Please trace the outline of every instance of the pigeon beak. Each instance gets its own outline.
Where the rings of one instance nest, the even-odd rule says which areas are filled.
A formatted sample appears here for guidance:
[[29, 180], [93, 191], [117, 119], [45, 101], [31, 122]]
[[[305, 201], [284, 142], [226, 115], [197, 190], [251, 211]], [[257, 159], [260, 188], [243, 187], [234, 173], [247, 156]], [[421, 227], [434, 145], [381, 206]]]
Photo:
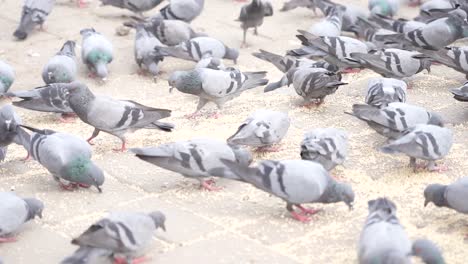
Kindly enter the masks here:
[[160, 225], [162, 226], [160, 226], [163, 231], [166, 232], [166, 228], [164, 223], [162, 224]]
[[425, 200], [424, 205], [425, 208], [430, 202], [429, 200]]

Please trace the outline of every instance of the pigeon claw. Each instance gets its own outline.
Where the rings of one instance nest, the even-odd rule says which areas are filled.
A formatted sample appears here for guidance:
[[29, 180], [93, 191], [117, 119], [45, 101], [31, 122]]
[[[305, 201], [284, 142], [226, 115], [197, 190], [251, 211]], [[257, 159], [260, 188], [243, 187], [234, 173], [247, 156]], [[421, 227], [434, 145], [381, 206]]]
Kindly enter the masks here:
[[203, 181], [201, 183], [200, 188], [204, 190], [211, 191], [218, 191], [224, 189], [221, 187], [212, 186], [216, 183], [215, 182], [213, 179], [209, 179], [211, 180]]
[[123, 142], [121, 148], [119, 149], [120, 148], [114, 149], [112, 149], [116, 152], [123, 152], [127, 150], [126, 146], [126, 142]]
[[127, 262], [127, 259], [119, 257], [115, 257], [113, 263], [116, 264], [139, 264], [145, 262], [149, 260], [149, 258], [148, 258], [144, 256], [136, 258], [135, 258], [129, 262], [131, 263]]
[[0, 243], [8, 243], [15, 242], [17, 241], [16, 237], [0, 237]]
[[313, 215], [323, 210], [321, 209], [319, 209], [307, 208], [300, 205], [296, 205], [301, 211], [303, 214], [308, 215]]
[[293, 218], [303, 223], [307, 223], [311, 221], [311, 219], [310, 218], [306, 216], [293, 211], [292, 210], [291, 214]]
[[59, 183], [61, 184], [59, 184], [62, 189], [67, 191], [71, 191], [75, 190], [78, 186], [77, 184], [73, 183], [65, 184], [61, 182]]
[[358, 68], [347, 68], [343, 70], [342, 73], [345, 74], [358, 73], [362, 70]]

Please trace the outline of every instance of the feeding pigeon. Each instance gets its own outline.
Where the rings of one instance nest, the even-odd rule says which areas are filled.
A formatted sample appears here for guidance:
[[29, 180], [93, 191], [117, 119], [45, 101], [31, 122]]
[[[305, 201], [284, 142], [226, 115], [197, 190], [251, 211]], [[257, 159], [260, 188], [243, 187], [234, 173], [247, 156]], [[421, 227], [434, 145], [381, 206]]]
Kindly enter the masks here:
[[[168, 81], [171, 88], [175, 88], [181, 92], [194, 95], [199, 97], [199, 100], [196, 111], [188, 117], [194, 117], [200, 114], [199, 112], [208, 102], [212, 102], [216, 104], [219, 110], [221, 110], [224, 104], [238, 96], [243, 92], [250, 89], [267, 84], [268, 80], [263, 78], [266, 76], [266, 72], [242, 72], [238, 69], [230, 68], [224, 71], [210, 69], [203, 68], [187, 71], [176, 71], [172, 73]], [[215, 117], [218, 116], [216, 112]]]
[[0, 204], [0, 243], [5, 242], [14, 242], [17, 240], [14, 236], [20, 229], [23, 224], [33, 219], [37, 216], [42, 218], [42, 213], [44, 205], [40, 200], [33, 198], [21, 198], [13, 193], [7, 192], [0, 192], [0, 201], [2, 201]]
[[26, 91], [21, 91], [9, 92], [4, 95], [11, 97], [17, 97], [23, 100], [19, 101], [14, 101], [12, 104], [15, 106], [31, 110], [43, 112], [47, 112], [58, 113], [62, 114], [61, 120], [64, 122], [68, 122], [70, 118], [75, 116], [73, 111], [70, 107], [69, 103], [67, 99], [68, 93], [68, 88], [72, 84], [62, 83], [54, 83]]
[[134, 50], [134, 54], [136, 62], [141, 69], [147, 71], [154, 76], [158, 74], [159, 71], [158, 66], [159, 62], [165, 58], [158, 55], [154, 50], [156, 46], [162, 46], [162, 44], [151, 32], [146, 29], [143, 25], [139, 24], [136, 28], [135, 43]]
[[252, 114], [241, 124], [236, 132], [232, 136], [227, 139], [228, 144], [237, 145], [244, 145], [257, 147], [262, 151], [279, 151], [271, 146], [278, 143], [285, 137], [290, 125], [290, 120], [287, 113], [277, 111], [263, 110], [258, 110]]
[[85, 84], [78, 82], [73, 82], [68, 89], [69, 93], [69, 100], [70, 106], [80, 119], [84, 122], [94, 127], [94, 131], [92, 135], [87, 141], [89, 142], [97, 136], [102, 131], [113, 135], [117, 137], [122, 141], [122, 145], [120, 151], [126, 150], [126, 139], [125, 134], [140, 129], [159, 129], [165, 131], [171, 131], [174, 127], [172, 124], [159, 122], [158, 120], [170, 116], [172, 110], [153, 108], [128, 100], [117, 100], [106, 96], [94, 95], [91, 91]]
[[394, 102], [406, 102], [406, 97], [407, 85], [404, 81], [396, 79], [390, 78], [374, 78], [370, 80], [369, 79], [367, 92], [365, 100], [366, 104], [380, 108], [389, 106], [387, 105]]
[[35, 26], [38, 25], [42, 28], [44, 23], [52, 9], [55, 3], [55, 0], [24, 0], [20, 22], [18, 27], [13, 34], [17, 39], [22, 40], [26, 39], [28, 35], [32, 32]]
[[418, 239], [413, 242], [412, 247], [412, 255], [420, 257], [424, 263], [429, 264], [444, 264], [446, 263], [439, 248], [431, 241], [426, 239]]
[[430, 0], [423, 3], [420, 7], [419, 15], [414, 20], [426, 23], [447, 15], [448, 12], [453, 10], [457, 8], [463, 2], [456, 0]]
[[349, 60], [346, 58], [351, 58], [350, 55], [352, 53], [368, 53], [368, 48], [366, 44], [356, 39], [348, 37], [317, 37], [303, 30], [298, 31], [303, 35], [296, 35], [301, 40], [303, 45], [310, 46], [317, 48], [321, 50], [327, 54], [324, 58], [326, 61], [337, 66], [341, 69], [346, 70], [343, 72], [354, 72], [349, 68], [359, 68], [360, 64]]
[[107, 249], [85, 246], [81, 246], [71, 255], [62, 260], [59, 264], [114, 264], [113, 257], [113, 252]]
[[466, 202], [468, 198], [468, 177], [463, 177], [448, 185], [436, 184], [430, 184], [425, 188], [424, 193], [425, 201], [424, 206], [426, 206], [431, 202], [438, 207], [445, 207], [450, 208], [460, 213], [468, 214], [468, 205]]
[[166, 20], [181, 20], [185, 22], [189, 23], [199, 16], [203, 10], [205, 0], [171, 0], [169, 4], [162, 8], [158, 14]]
[[352, 115], [364, 121], [373, 129], [380, 134], [390, 139], [398, 139], [404, 134], [406, 130], [418, 125], [423, 124], [433, 125], [443, 127], [443, 122], [442, 118], [438, 113], [428, 111], [422, 107], [408, 104], [406, 103], [394, 102], [385, 107], [379, 108], [363, 104], [353, 104], [353, 111]]
[[314, 161], [320, 163], [326, 170], [330, 171], [338, 165], [343, 164], [347, 156], [348, 150], [348, 136], [345, 130], [333, 128], [317, 128], [306, 133], [302, 142], [301, 143], [301, 150], [300, 154], [302, 159]]
[[14, 142], [15, 143], [22, 145], [28, 140], [28, 136], [23, 133], [19, 131], [18, 127], [22, 122], [20, 118], [14, 110], [13, 106], [7, 104], [0, 107], [0, 161], [3, 161], [6, 157], [7, 149], [10, 144]]
[[174, 46], [187, 41], [193, 38], [203, 36], [203, 33], [198, 33], [193, 30], [188, 23], [180, 20], [165, 20], [161, 17], [154, 17], [151, 18], [148, 26], [145, 25], [148, 23], [144, 23], [147, 30], [151, 30], [154, 35], [164, 44], [168, 46]]
[[92, 76], [97, 76], [104, 80], [107, 78], [108, 73], [107, 64], [111, 63], [113, 59], [113, 47], [111, 43], [101, 34], [97, 32], [92, 28], [88, 28], [80, 31], [80, 33], [82, 36], [82, 59], [85, 64], [90, 71]]
[[175, 142], [161, 145], [157, 147], [141, 148], [136, 148], [130, 149], [137, 157], [143, 160], [165, 169], [179, 173], [186, 177], [196, 179], [200, 181], [200, 187], [209, 190], [219, 190], [212, 185], [215, 181], [204, 179], [211, 176], [221, 176], [223, 175], [210, 174], [210, 170], [224, 165], [219, 160], [222, 158], [247, 166], [251, 163], [252, 157], [250, 153], [243, 149], [228, 145], [224, 142], [212, 139], [200, 138], [191, 140]]
[[285, 12], [300, 7], [308, 8], [313, 10], [314, 14], [316, 14], [316, 7], [317, 7], [314, 0], [289, 0], [283, 4], [283, 6], [280, 10], [281, 12]]
[[382, 15], [377, 14], [373, 16], [368, 19], [376, 23], [385, 29], [393, 31], [399, 33], [405, 33], [422, 28], [426, 26], [426, 24], [422, 22], [411, 20], [406, 20], [401, 18], [396, 20], [393, 19]]
[[252, 53], [252, 55], [262, 60], [267, 61], [271, 63], [282, 72], [285, 73], [292, 68], [305, 66], [308, 67], [324, 68], [330, 71], [336, 72], [340, 69], [334, 65], [324, 61], [317, 61], [305, 58], [297, 58], [293, 56], [284, 56], [279, 55], [260, 49], [259, 52]]
[[312, 25], [308, 32], [312, 34], [317, 36], [336, 37], [340, 36], [342, 27], [342, 23], [344, 11], [345, 8], [341, 6], [336, 6], [331, 9], [328, 13], [325, 19], [324, 19], [319, 22]]
[[199, 61], [198, 61], [194, 69], [207, 68], [215, 70], [226, 70], [226, 68], [224, 64], [223, 63], [222, 59], [210, 57], [211, 56], [206, 56]]
[[385, 16], [392, 17], [398, 12], [400, 5], [400, 0], [369, 0], [368, 3], [368, 7], [372, 16], [377, 14]]
[[466, 46], [457, 47], [453, 46], [449, 46], [451, 47], [446, 47], [436, 51], [430, 50], [420, 50], [425, 55], [418, 55], [421, 57], [426, 57], [443, 64], [459, 72], [464, 73], [468, 79], [468, 47]]
[[249, 28], [254, 28], [254, 35], [258, 35], [257, 28], [263, 24], [264, 17], [271, 16], [273, 15], [273, 8], [271, 2], [268, 0], [252, 0], [251, 3], [244, 5], [241, 9], [239, 17], [237, 20], [241, 22], [241, 27], [243, 30], [243, 39], [242, 46], [245, 47], [247, 46], [246, 39], [246, 33]]
[[[249, 183], [257, 188], [282, 199], [287, 203], [286, 208], [296, 220], [303, 222], [311, 221], [307, 215], [317, 213], [319, 210], [305, 208], [300, 204], [309, 203], [333, 203], [344, 202], [351, 210], [354, 202], [355, 195], [350, 185], [345, 183], [340, 183], [334, 180], [320, 164], [312, 161], [300, 160], [286, 160], [280, 161], [266, 160], [258, 162], [255, 167], [249, 167], [227, 160], [221, 159], [225, 166], [221, 168], [215, 169], [215, 171], [224, 173], [224, 177]], [[295, 212], [294, 207], [300, 208], [300, 212]]]
[[279, 82], [269, 84], [264, 91], [269, 92], [285, 85], [289, 85], [293, 84], [295, 90], [297, 94], [304, 98], [305, 102], [304, 106], [319, 105], [323, 103], [326, 96], [335, 93], [339, 86], [348, 84], [341, 81], [341, 74], [333, 72], [320, 68], [301, 67], [299, 68], [294, 68], [289, 70]]
[[160, 4], [164, 0], [100, 0], [102, 5], [108, 5], [124, 9], [127, 9], [141, 16], [143, 12], [148, 11], [154, 8]]
[[[380, 150], [385, 153], [389, 154], [402, 153], [408, 155], [410, 158], [410, 165], [415, 171], [419, 166], [427, 169], [430, 171], [442, 171], [446, 169], [441, 166], [437, 166], [435, 161], [444, 158], [449, 152], [453, 143], [453, 134], [450, 129], [438, 126], [432, 125], [421, 124], [407, 130], [401, 137], [390, 143], [382, 147]], [[416, 164], [416, 159], [428, 160], [427, 165], [420, 165]]]
[[66, 41], [59, 52], [49, 60], [43, 69], [42, 76], [43, 79], [46, 84], [57, 83], [68, 83], [73, 81], [76, 79], [77, 69], [75, 50], [75, 41]]
[[237, 64], [237, 59], [239, 55], [239, 51], [236, 49], [228, 47], [218, 40], [210, 37], [196, 37], [180, 44], [176, 46], [168, 47], [155, 47], [157, 53], [164, 56], [169, 56], [173, 57], [197, 62], [206, 56], [223, 59], [223, 58], [232, 60]]
[[104, 172], [91, 160], [92, 152], [91, 148], [87, 142], [73, 135], [46, 129], [42, 130], [22, 125], [20, 126], [32, 131], [28, 148], [27, 148], [32, 157], [48, 170], [63, 189], [70, 190], [80, 187], [88, 188], [92, 186], [96, 187], [100, 193], [102, 191], [100, 186], [104, 183]]
[[71, 243], [82, 247], [86, 246], [96, 248], [109, 250], [116, 254], [124, 255], [124, 259], [118, 259], [114, 257], [118, 263], [140, 263], [144, 258], [142, 257], [138, 259], [146, 248], [150, 243], [152, 239], [154, 231], [161, 227], [165, 232], [165, 223], [166, 217], [161, 211], [155, 211], [148, 214], [144, 213], [128, 212], [114, 212], [90, 226], [87, 230], [78, 237], [73, 239]]
[[468, 102], [468, 83], [467, 81], [464, 85], [458, 88], [455, 88], [450, 90], [452, 94], [453, 94], [455, 99], [459, 101]]
[[386, 198], [378, 198], [378, 199], [368, 201], [369, 214], [360, 236], [359, 242], [358, 253], [359, 264], [372, 264], [376, 263], [401, 264], [411, 264], [409, 256], [411, 253], [411, 242], [396, 215], [396, 206], [393, 202]]
[[342, 19], [342, 30], [344, 31], [353, 32], [353, 24], [354, 26], [359, 18], [368, 18], [368, 12], [360, 6], [354, 5], [350, 3], [346, 3], [346, 5], [337, 4], [329, 0], [314, 0], [318, 8], [322, 11], [325, 16], [327, 16], [333, 8], [337, 8], [338, 7], [342, 9], [344, 13]]
[[426, 58], [417, 58], [418, 52], [409, 51], [400, 49], [384, 49], [373, 54], [365, 53], [350, 53], [351, 60], [361, 64], [361, 65], [374, 71], [380, 74], [384, 77], [391, 78], [399, 78], [410, 77], [420, 72], [425, 69], [430, 73], [431, 60]]
[[15, 73], [12, 67], [4, 61], [0, 60], [0, 95], [1, 95], [7, 92], [13, 83], [15, 78]]

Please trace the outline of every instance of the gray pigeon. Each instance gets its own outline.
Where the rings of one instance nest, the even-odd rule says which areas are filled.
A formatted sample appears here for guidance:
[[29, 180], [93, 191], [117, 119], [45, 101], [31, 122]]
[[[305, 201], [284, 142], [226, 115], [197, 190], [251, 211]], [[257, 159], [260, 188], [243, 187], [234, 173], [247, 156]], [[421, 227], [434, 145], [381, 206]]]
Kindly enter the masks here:
[[404, 103], [394, 102], [385, 107], [379, 108], [363, 104], [353, 104], [353, 111], [352, 115], [364, 121], [373, 129], [380, 134], [390, 139], [398, 139], [404, 134], [406, 130], [418, 125], [423, 124], [433, 125], [442, 127], [443, 125], [442, 117], [438, 114], [434, 112], [430, 112], [421, 107]]
[[91, 160], [92, 152], [90, 145], [85, 141], [77, 137], [70, 134], [56, 132], [51, 130], [41, 130], [22, 125], [21, 127], [25, 128], [33, 132], [30, 137], [30, 141], [27, 148], [32, 157], [48, 170], [63, 189], [70, 190], [80, 187], [88, 188], [92, 186], [96, 187], [100, 193], [102, 191], [100, 186], [104, 183], [104, 172]]
[[0, 204], [0, 243], [5, 242], [15, 242], [16, 238], [14, 236], [20, 229], [23, 224], [33, 219], [37, 216], [42, 218], [42, 213], [44, 205], [40, 200], [33, 198], [21, 198], [13, 193], [7, 192], [0, 192], [0, 201], [2, 201]]
[[247, 46], [246, 39], [246, 33], [249, 28], [254, 28], [254, 35], [258, 35], [257, 28], [263, 24], [264, 17], [273, 15], [273, 8], [271, 2], [268, 0], [252, 0], [251, 2], [243, 6], [241, 9], [239, 17], [237, 20], [241, 22], [241, 27], [243, 30], [243, 37], [242, 46]]
[[82, 36], [82, 54], [81, 54], [83, 62], [87, 67], [90, 71], [92, 76], [97, 76], [104, 80], [105, 80], [108, 74], [107, 64], [111, 63], [113, 59], [113, 47], [109, 40], [101, 34], [97, 32], [92, 28], [88, 28], [80, 31], [80, 33]]
[[320, 163], [326, 170], [330, 171], [338, 165], [343, 164], [347, 157], [348, 149], [348, 136], [345, 130], [333, 128], [317, 128], [306, 133], [302, 142], [301, 143], [301, 150], [300, 154], [302, 159], [314, 161]]
[[215, 181], [204, 179], [211, 176], [221, 176], [223, 175], [210, 174], [210, 170], [224, 165], [219, 160], [222, 158], [247, 166], [252, 162], [252, 155], [246, 150], [228, 145], [224, 142], [212, 139], [200, 138], [184, 141], [179, 141], [162, 145], [157, 147], [141, 148], [136, 148], [130, 149], [137, 157], [143, 160], [162, 168], [179, 173], [186, 177], [196, 179], [200, 181], [200, 187], [210, 191], [219, 189], [212, 185]]
[[274, 151], [276, 149], [271, 146], [278, 143], [285, 137], [290, 125], [290, 119], [287, 114], [283, 112], [261, 109], [252, 114], [241, 124], [236, 132], [232, 136], [227, 139], [228, 144], [235, 145], [244, 145], [256, 147], [263, 151], [270, 150]]
[[404, 81], [391, 78], [373, 78], [369, 80], [368, 85], [365, 101], [366, 104], [380, 108], [387, 107], [389, 103], [398, 102], [406, 103], [407, 89], [407, 85]]
[[0, 60], [0, 95], [6, 93], [9, 89], [13, 83], [15, 78], [15, 73], [12, 67], [4, 61]]
[[28, 35], [32, 32], [35, 26], [38, 25], [42, 27], [49, 14], [52, 10], [56, 0], [24, 0], [20, 22], [18, 27], [13, 34], [17, 39], [22, 40], [26, 39]]
[[170, 3], [161, 9], [158, 15], [162, 17], [166, 20], [181, 20], [185, 22], [189, 23], [199, 16], [203, 10], [205, 0], [171, 0]]
[[126, 150], [126, 141], [125, 134], [140, 129], [159, 129], [165, 131], [171, 131], [174, 127], [172, 124], [159, 122], [158, 120], [170, 116], [172, 110], [153, 108], [128, 100], [118, 100], [105, 96], [94, 95], [91, 91], [85, 84], [78, 82], [73, 82], [68, 89], [69, 93], [69, 100], [70, 106], [80, 119], [84, 122], [94, 127], [94, 131], [92, 135], [87, 141], [89, 142], [94, 138], [102, 131], [113, 135], [121, 139], [122, 143], [120, 151]]
[[68, 93], [68, 89], [72, 85], [65, 83], [53, 83], [48, 85], [40, 87], [27, 91], [21, 91], [9, 92], [4, 95], [11, 97], [16, 97], [22, 99], [21, 101], [14, 101], [12, 104], [15, 106], [31, 110], [43, 112], [47, 112], [58, 113], [62, 114], [61, 120], [64, 122], [68, 122], [70, 117], [74, 116], [73, 111], [70, 107], [69, 103], [67, 99]]
[[73, 81], [76, 79], [77, 69], [75, 50], [75, 41], [66, 41], [59, 52], [49, 60], [43, 69], [42, 76], [43, 79], [46, 84], [57, 83], [68, 83]]
[[324, 61], [317, 61], [305, 58], [295, 58], [297, 57], [287, 55], [283, 57], [283, 56], [279, 55], [260, 49], [259, 52], [252, 53], [252, 55], [262, 60], [267, 61], [271, 63], [282, 72], [284, 73], [288, 72], [291, 68], [306, 66], [319, 68], [323, 68], [336, 73], [339, 69], [334, 65]]
[[141, 16], [143, 12], [148, 11], [154, 8], [160, 4], [164, 0], [100, 0], [102, 5], [108, 5], [124, 9], [127, 9]]
[[451, 89], [451, 93], [453, 94], [455, 99], [459, 101], [468, 102], [468, 83], [467, 81], [464, 85], [458, 88]]
[[384, 77], [391, 78], [399, 78], [410, 77], [420, 72], [425, 69], [430, 73], [430, 67], [432, 63], [430, 59], [416, 57], [420, 53], [399, 49], [384, 49], [373, 54], [365, 53], [350, 53], [351, 60], [355, 61], [363, 66], [372, 70], [380, 74]]
[[438, 207], [445, 207], [450, 208], [460, 213], [464, 214], [468, 214], [468, 205], [466, 202], [468, 198], [468, 177], [463, 177], [448, 185], [436, 184], [430, 184], [425, 188], [424, 193], [425, 201], [424, 206], [426, 206], [431, 202]]
[[368, 7], [370, 11], [371, 15], [377, 15], [375, 14], [391, 17], [395, 16], [399, 9], [400, 5], [400, 0], [369, 0], [368, 3]]
[[[222, 161], [227, 168], [222, 168], [216, 169], [216, 173], [221, 171], [224, 173], [224, 177], [249, 183], [257, 188], [282, 199], [287, 203], [286, 208], [296, 220], [303, 222], [311, 221], [307, 215], [316, 213], [321, 210], [303, 208], [301, 204], [306, 203], [331, 203], [344, 202], [351, 210], [353, 205], [355, 194], [349, 184], [336, 182], [320, 164], [312, 161], [300, 160], [286, 160], [280, 161], [266, 160], [257, 162], [257, 166], [253, 167], [247, 167], [231, 161], [222, 159]], [[294, 211], [294, 206], [301, 210], [299, 212]]]
[[233, 60], [235, 64], [239, 55], [239, 51], [236, 49], [230, 48], [225, 45], [220, 41], [216, 39], [209, 37], [196, 37], [180, 44], [176, 46], [168, 47], [155, 47], [157, 53], [163, 56], [169, 56], [173, 57], [197, 62], [206, 56], [223, 59], [223, 58]]
[[308, 32], [316, 36], [337, 37], [341, 35], [342, 23], [345, 8], [340, 6], [336, 6], [331, 9], [328, 13], [324, 19], [319, 22], [314, 24], [309, 28]]
[[[389, 144], [383, 146], [380, 150], [385, 153], [389, 154], [402, 153], [410, 157], [410, 166], [416, 171], [420, 167], [426, 168], [430, 171], [439, 171], [447, 170], [440, 166], [436, 166], [435, 161], [444, 158], [449, 152], [453, 143], [453, 134], [450, 129], [433, 125], [421, 124], [409, 129], [399, 138]], [[416, 159], [428, 160], [428, 165], [416, 165]]]
[[412, 255], [420, 257], [425, 264], [444, 264], [446, 263], [439, 248], [431, 241], [426, 239], [418, 239], [413, 242], [412, 247]]
[[370, 17], [369, 20], [376, 23], [382, 27], [382, 28], [393, 31], [399, 33], [405, 33], [418, 29], [420, 29], [426, 26], [426, 24], [422, 22], [411, 20], [402, 19], [402, 18], [395, 20], [386, 16], [375, 14], [375, 15]]
[[136, 28], [135, 42], [134, 47], [134, 54], [136, 62], [141, 69], [147, 71], [155, 77], [159, 72], [158, 63], [164, 59], [164, 57], [158, 55], [155, 51], [155, 46], [164, 46], [151, 32], [146, 29], [143, 25], [139, 24]]
[[107, 249], [98, 248], [86, 246], [81, 246], [70, 256], [67, 257], [60, 262], [60, 264], [114, 264], [113, 257], [113, 252]]
[[396, 47], [400, 48], [405, 47], [402, 45], [393, 44], [391, 45], [386, 45], [384, 41], [378, 41], [376, 36], [382, 35], [386, 35], [395, 34], [394, 31], [381, 28], [379, 25], [369, 20], [359, 17], [356, 22], [352, 27], [352, 31], [357, 38], [365, 40], [368, 47], [371, 52], [380, 48], [391, 48]]
[[168, 46], [174, 46], [185, 42], [196, 37], [200, 37], [204, 34], [197, 33], [192, 29], [188, 23], [180, 20], [164, 20], [162, 17], [158, 16], [150, 19], [149, 25], [147, 26], [147, 30], [151, 30], [154, 35], [164, 44]]
[[430, 0], [424, 2], [420, 7], [419, 15], [414, 20], [427, 23], [436, 19], [446, 16], [449, 11], [456, 9], [459, 5], [463, 3], [463, 1], [451, 0]]
[[181, 92], [194, 95], [199, 97], [199, 100], [196, 111], [188, 117], [194, 117], [200, 114], [199, 112], [208, 102], [212, 102], [216, 104], [219, 110], [221, 110], [224, 104], [238, 96], [243, 92], [250, 89], [267, 84], [268, 80], [263, 78], [266, 76], [266, 72], [242, 72], [238, 69], [230, 68], [224, 71], [203, 68], [186, 71], [176, 71], [172, 73], [168, 81], [171, 88], [175, 88]]
[[299, 7], [301, 7], [308, 8], [313, 10], [314, 14], [316, 14], [316, 7], [317, 7], [314, 0], [289, 0], [283, 4], [283, 7], [279, 10], [282, 12], [284, 12], [295, 9]]
[[376, 39], [388, 43], [395, 43], [403, 42], [413, 46], [416, 48], [432, 50], [437, 50], [449, 45], [455, 41], [466, 36], [468, 25], [466, 21], [467, 15], [463, 10], [457, 9], [450, 13], [448, 17], [438, 19], [431, 22], [424, 27], [406, 33], [402, 33], [391, 35], [380, 36]]
[[314, 0], [318, 8], [322, 11], [325, 16], [327, 16], [333, 8], [339, 7], [343, 9], [344, 12], [342, 20], [342, 30], [344, 31], [353, 32], [353, 25], [355, 25], [359, 18], [368, 18], [368, 11], [360, 6], [350, 3], [346, 3], [346, 5], [337, 4], [329, 0]]
[[21, 144], [26, 141], [28, 137], [19, 131], [18, 127], [22, 122], [20, 118], [14, 110], [13, 106], [9, 105], [5, 105], [0, 107], [0, 161], [3, 161], [6, 157], [7, 149], [10, 144], [14, 142], [14, 143]]
[[445, 65], [459, 72], [464, 73], [466, 78], [468, 78], [468, 47], [466, 46], [457, 47], [453, 46], [449, 46], [451, 47], [446, 47], [436, 51], [430, 50], [419, 50], [425, 55], [419, 55], [422, 57], [427, 56], [433, 60]]
[[226, 68], [224, 64], [223, 63], [222, 59], [216, 58], [214, 58], [210, 56], [206, 56], [199, 61], [198, 61], [195, 67], [195, 69], [206, 68], [216, 70], [226, 70]]
[[165, 223], [166, 217], [161, 211], [155, 211], [148, 214], [144, 213], [128, 212], [116, 212], [110, 213], [108, 217], [103, 218], [92, 225], [83, 233], [78, 237], [72, 240], [72, 244], [82, 247], [90, 247], [109, 250], [116, 254], [120, 254], [126, 256], [117, 263], [138, 263], [136, 257], [140, 257], [146, 247], [150, 244], [154, 232], [159, 228], [165, 230]]
[[369, 214], [360, 236], [358, 251], [358, 260], [359, 264], [411, 264], [409, 256], [411, 253], [411, 242], [396, 215], [396, 206], [393, 202], [386, 198], [379, 198], [368, 202]]
[[313, 105], [317, 106], [323, 103], [326, 96], [335, 93], [339, 86], [348, 84], [341, 81], [341, 74], [333, 72], [320, 68], [301, 67], [299, 68], [294, 68], [288, 71], [282, 79], [278, 82], [269, 84], [264, 91], [269, 92], [285, 85], [289, 85], [293, 84], [295, 90], [297, 94], [304, 98], [305, 102], [304, 106], [308, 107]]

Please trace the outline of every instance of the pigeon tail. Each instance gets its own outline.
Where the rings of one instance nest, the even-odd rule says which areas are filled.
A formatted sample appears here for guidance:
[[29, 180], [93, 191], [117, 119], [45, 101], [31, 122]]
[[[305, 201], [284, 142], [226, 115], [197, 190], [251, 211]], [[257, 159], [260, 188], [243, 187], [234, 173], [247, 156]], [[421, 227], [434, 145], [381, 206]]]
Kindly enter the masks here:
[[242, 86], [242, 90], [246, 90], [251, 89], [256, 87], [265, 85], [268, 83], [268, 79], [264, 79], [264, 76], [265, 78], [267, 72], [265, 71], [260, 71], [258, 72], [244, 72], [245, 77], [246, 75], [246, 80], [243, 84]]
[[271, 63], [276, 67], [282, 71], [284, 72], [285, 68], [285, 66], [281, 64], [283, 57], [280, 55], [275, 54], [261, 49], [257, 52], [252, 53], [252, 55], [260, 59]]

